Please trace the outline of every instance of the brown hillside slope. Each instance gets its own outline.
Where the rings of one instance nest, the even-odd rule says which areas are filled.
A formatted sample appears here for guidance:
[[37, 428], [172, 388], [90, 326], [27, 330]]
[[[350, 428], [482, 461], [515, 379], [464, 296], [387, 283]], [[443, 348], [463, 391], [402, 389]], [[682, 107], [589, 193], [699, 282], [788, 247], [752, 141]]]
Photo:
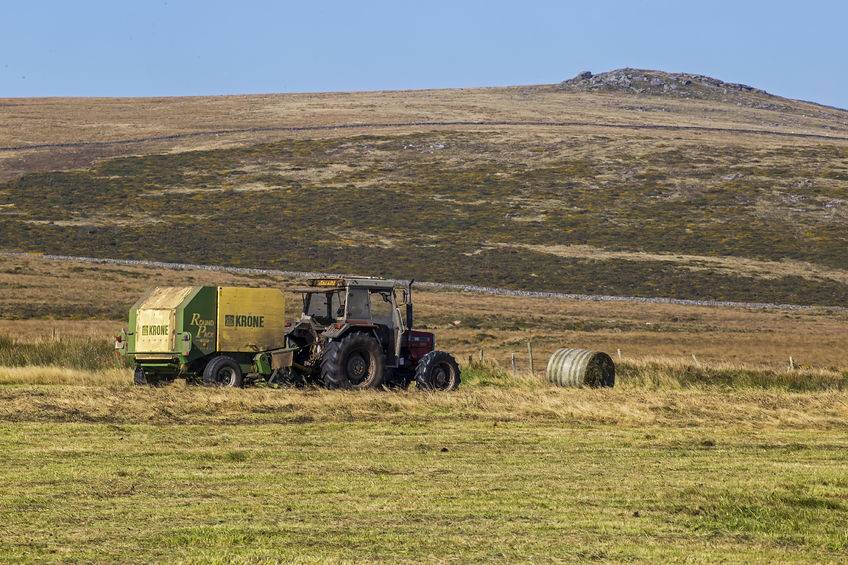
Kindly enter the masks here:
[[0, 99], [0, 245], [3, 249], [304, 270], [327, 270], [565, 292], [839, 305], [848, 302], [848, 257], [845, 252], [848, 211], [848, 112], [745, 90], [716, 91], [667, 73], [662, 80], [684, 81], [673, 93], [629, 87], [594, 90], [558, 85], [480, 89], [148, 99]]
[[[581, 82], [565, 81], [562, 86], [549, 85], [494, 88], [372, 92], [152, 98], [72, 98], [0, 99], [0, 149], [32, 145], [105, 142], [256, 128], [325, 126], [339, 124], [396, 123], [423, 121], [532, 121], [681, 126], [735, 129], [754, 129], [793, 134], [806, 134], [848, 137], [848, 112], [814, 104], [775, 97], [758, 90], [722, 99], [699, 99], [701, 88], [686, 96], [686, 86], [670, 92], [654, 88], [635, 93], [631, 83], [612, 86], [607, 82], [598, 83], [603, 88], [582, 88]], [[259, 141], [280, 137], [274, 132], [244, 132], [148, 142], [110, 150], [90, 148], [86, 151], [52, 148], [50, 157], [22, 149], [0, 153], [0, 178], [24, 172], [89, 162], [94, 157], [162, 150], [176, 151]], [[638, 78], [688, 76], [639, 70]], [[632, 70], [616, 71], [632, 78]], [[606, 75], [594, 75], [594, 82]]]

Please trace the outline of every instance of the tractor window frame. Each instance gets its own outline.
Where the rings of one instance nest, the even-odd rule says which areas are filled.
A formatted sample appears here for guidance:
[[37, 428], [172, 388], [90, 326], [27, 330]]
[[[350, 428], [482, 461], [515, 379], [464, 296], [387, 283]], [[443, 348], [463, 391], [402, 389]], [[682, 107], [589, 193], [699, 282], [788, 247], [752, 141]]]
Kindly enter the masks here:
[[371, 320], [369, 289], [360, 287], [353, 287], [348, 289], [345, 304], [345, 313], [346, 319], [363, 320]]
[[370, 313], [373, 322], [391, 327], [396, 325], [395, 312], [397, 307], [395, 297], [393, 290], [387, 289], [369, 289]]
[[[327, 324], [331, 323], [344, 313], [344, 308], [343, 293], [341, 289], [333, 291], [311, 292], [304, 294], [303, 314], [313, 318], [318, 322]], [[314, 304], [314, 311], [313, 308], [313, 303], [316, 297], [320, 297], [320, 302]]]

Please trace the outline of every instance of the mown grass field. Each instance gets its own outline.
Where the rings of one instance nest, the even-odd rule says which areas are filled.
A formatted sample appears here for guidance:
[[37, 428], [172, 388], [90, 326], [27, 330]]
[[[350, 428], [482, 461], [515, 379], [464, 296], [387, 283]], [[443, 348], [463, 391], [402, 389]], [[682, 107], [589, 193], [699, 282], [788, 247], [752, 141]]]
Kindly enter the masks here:
[[0, 517], [6, 525], [0, 551], [9, 560], [181, 561], [297, 561], [356, 560], [404, 562], [553, 560], [654, 561], [840, 561], [848, 548], [844, 524], [848, 511], [845, 391], [826, 387], [792, 393], [777, 379], [757, 385], [712, 383], [709, 375], [682, 388], [669, 379], [651, 385], [628, 377], [614, 390], [554, 390], [530, 375], [513, 377], [489, 366], [469, 369], [464, 389], [452, 394], [255, 389], [224, 391], [175, 384], [161, 389], [137, 389], [108, 369], [77, 385], [62, 384], [62, 374], [4, 373], [0, 393], [0, 441], [5, 448], [0, 469]]
[[397, 562], [555, 560], [827, 561], [839, 562], [845, 555], [845, 446], [843, 433], [786, 430], [740, 434], [719, 429], [618, 428], [537, 423], [447, 422], [439, 424], [346, 422], [285, 425], [173, 426], [78, 424], [2, 424], [0, 434], [5, 445], [2, 517], [8, 529], [0, 545], [8, 559], [123, 561], [163, 560], [208, 561], [271, 561], [379, 560]]

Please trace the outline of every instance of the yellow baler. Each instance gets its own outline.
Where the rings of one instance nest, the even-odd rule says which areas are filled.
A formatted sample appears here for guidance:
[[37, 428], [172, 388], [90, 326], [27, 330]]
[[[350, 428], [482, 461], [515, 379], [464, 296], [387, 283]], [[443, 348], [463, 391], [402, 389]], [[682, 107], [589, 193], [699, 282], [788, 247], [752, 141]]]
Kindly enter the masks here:
[[183, 375], [191, 381], [201, 380], [205, 384], [221, 386], [240, 386], [246, 374], [266, 378], [291, 365], [292, 351], [285, 347], [285, 299], [281, 289], [268, 288], [194, 286], [190, 287], [158, 287], [149, 291], [130, 309], [128, 326], [116, 345], [120, 351], [133, 360], [135, 365], [135, 383], [140, 384], [158, 384]]

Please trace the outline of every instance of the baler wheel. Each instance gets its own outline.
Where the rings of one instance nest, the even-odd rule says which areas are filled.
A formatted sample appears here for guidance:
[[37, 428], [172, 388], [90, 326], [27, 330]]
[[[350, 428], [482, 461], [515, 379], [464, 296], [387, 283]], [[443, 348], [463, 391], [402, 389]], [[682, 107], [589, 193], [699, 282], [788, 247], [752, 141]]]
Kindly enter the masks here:
[[204, 369], [202, 378], [204, 386], [225, 387], [241, 387], [243, 383], [243, 375], [240, 366], [235, 360], [230, 357], [222, 355], [214, 358], [208, 363]]
[[418, 389], [434, 391], [448, 391], [455, 390], [461, 382], [461, 371], [454, 357], [445, 351], [433, 351], [426, 354], [419, 362], [416, 369], [415, 378]]
[[321, 375], [324, 385], [330, 388], [352, 388], [357, 389], [378, 388], [382, 385], [384, 377], [384, 357], [379, 343], [373, 336], [363, 333], [351, 333], [340, 340], [328, 343], [321, 357]]

